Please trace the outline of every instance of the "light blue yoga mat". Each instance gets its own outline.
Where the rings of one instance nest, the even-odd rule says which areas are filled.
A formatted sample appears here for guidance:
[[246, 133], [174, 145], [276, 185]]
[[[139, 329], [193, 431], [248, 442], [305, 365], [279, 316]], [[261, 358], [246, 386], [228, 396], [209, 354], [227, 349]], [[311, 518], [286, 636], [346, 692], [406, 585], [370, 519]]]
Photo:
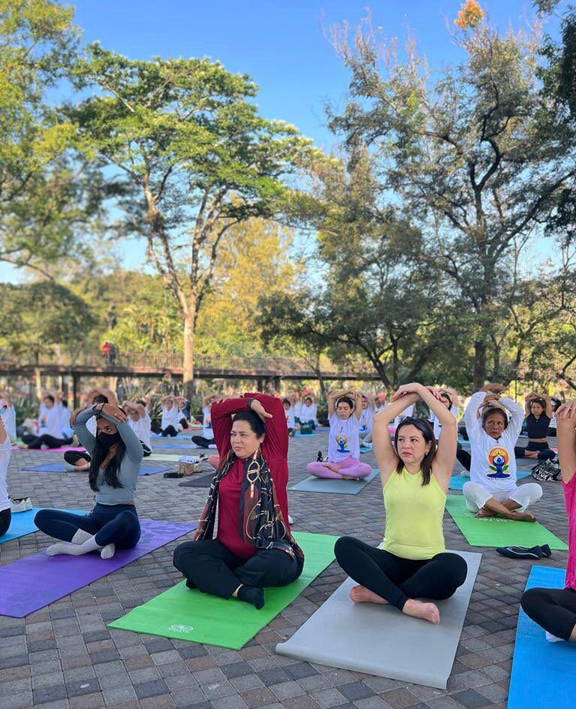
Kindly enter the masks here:
[[[520, 609], [518, 621], [508, 700], [508, 709], [521, 709], [553, 707], [557, 709], [573, 709], [576, 693], [576, 644], [567, 642], [549, 643], [545, 638], [545, 631], [535, 623]], [[534, 565], [532, 569], [525, 590], [536, 587], [564, 589], [565, 570]]]
[[365, 488], [379, 473], [378, 469], [373, 469], [367, 478], [360, 480], [352, 480], [334, 479], [318, 478], [314, 476], [310, 476], [296, 485], [289, 488], [289, 490], [311, 492], [317, 492], [355, 495]]
[[[460, 474], [458, 475], [452, 476], [449, 487], [449, 489], [454, 490], [462, 490], [465, 483], [470, 481], [470, 477], [465, 477]], [[530, 476], [530, 472], [518, 470], [517, 473], [517, 479], [522, 479], [526, 477]]]
[[297, 431], [295, 434], [296, 437], [307, 437], [305, 438], [311, 437], [317, 435], [316, 432], [314, 432], [307, 434], [303, 434], [299, 432], [301, 431]]
[[[11, 523], [7, 533], [0, 537], [0, 544], [39, 531], [34, 522], [35, 514], [43, 508], [33, 508], [25, 512], [12, 514]], [[80, 514], [85, 515], [86, 511], [76, 510], [61, 510], [75, 514]]]
[[[46, 472], [65, 473], [73, 475], [86, 475], [89, 471], [72, 471], [65, 463], [59, 462], [27, 467], [22, 468], [25, 471], [40, 472]], [[140, 470], [140, 475], [149, 475], [161, 472], [165, 472], [170, 470], [170, 468], [164, 466], [160, 467], [156, 466], [151, 466], [147, 467], [143, 465]]]

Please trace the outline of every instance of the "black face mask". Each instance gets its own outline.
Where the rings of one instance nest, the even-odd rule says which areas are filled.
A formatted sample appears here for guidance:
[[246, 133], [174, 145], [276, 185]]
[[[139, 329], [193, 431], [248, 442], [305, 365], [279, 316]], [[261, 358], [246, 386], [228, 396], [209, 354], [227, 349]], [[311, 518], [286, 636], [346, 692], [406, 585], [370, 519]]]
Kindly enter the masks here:
[[104, 447], [108, 449], [120, 440], [120, 434], [117, 432], [114, 434], [98, 433], [98, 439]]

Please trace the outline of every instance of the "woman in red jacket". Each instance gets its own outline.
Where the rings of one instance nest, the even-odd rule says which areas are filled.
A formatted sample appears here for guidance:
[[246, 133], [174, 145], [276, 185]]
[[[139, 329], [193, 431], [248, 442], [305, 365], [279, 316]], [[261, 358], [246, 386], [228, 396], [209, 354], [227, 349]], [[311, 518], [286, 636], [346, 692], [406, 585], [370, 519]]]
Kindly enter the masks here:
[[[287, 485], [288, 481], [288, 433], [283, 405], [280, 399], [261, 394], [247, 394], [240, 398], [225, 399], [211, 406], [212, 424], [220, 461], [193, 541], [180, 544], [174, 552], [174, 564], [185, 576], [189, 587], [227, 599], [232, 596], [252, 604], [259, 610], [264, 604], [263, 587], [286, 585], [296, 580], [302, 572], [304, 557], [302, 551], [293, 538], [288, 521]], [[218, 510], [218, 530], [216, 539], [212, 538]]]

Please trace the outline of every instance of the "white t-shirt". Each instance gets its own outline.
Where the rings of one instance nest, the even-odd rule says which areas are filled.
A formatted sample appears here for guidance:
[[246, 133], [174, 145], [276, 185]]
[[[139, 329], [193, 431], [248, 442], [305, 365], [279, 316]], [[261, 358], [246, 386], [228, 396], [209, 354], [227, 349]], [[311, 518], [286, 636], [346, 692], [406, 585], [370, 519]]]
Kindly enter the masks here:
[[[442, 427], [436, 415], [434, 413], [431, 420], [433, 425], [434, 435], [438, 441]], [[450, 413], [452, 413], [455, 418], [457, 418], [458, 412], [458, 407], [453, 404], [450, 408]]]
[[286, 420], [287, 422], [287, 427], [290, 429], [294, 429], [296, 424], [295, 423], [295, 407], [293, 406], [288, 409], [285, 409]]
[[145, 444], [149, 448], [151, 448], [150, 435], [150, 429], [147, 423], [145, 418], [140, 418], [136, 421], [130, 418], [128, 423], [140, 441]]
[[524, 411], [522, 407], [508, 397], [501, 397], [499, 401], [503, 404], [511, 415], [508, 425], [499, 439], [494, 439], [487, 434], [482, 427], [482, 419], [477, 417], [478, 408], [485, 398], [485, 392], [476, 392], [471, 398], [464, 415], [467, 431], [471, 446], [471, 462], [470, 477], [471, 481], [481, 484], [486, 490], [496, 492], [507, 491], [516, 487], [517, 477], [517, 470], [514, 450], [524, 419]]
[[317, 405], [313, 403], [312, 405], [308, 406], [303, 403], [301, 405], [300, 414], [299, 418], [302, 423], [306, 423], [311, 421], [316, 423], [317, 415]]
[[11, 441], [12, 440], [16, 440], [16, 417], [15, 410], [13, 405], [3, 408], [0, 414], [2, 418], [4, 426]]
[[7, 491], [7, 474], [11, 453], [11, 445], [9, 436], [7, 436], [3, 444], [0, 444], [0, 511], [6, 510], [11, 506]]
[[405, 419], [413, 416], [414, 408], [414, 403], [405, 409], [394, 419], [393, 426], [396, 427]]
[[66, 438], [70, 438], [74, 435], [70, 425], [70, 411], [68, 407], [62, 406], [61, 409], [61, 437]]
[[360, 427], [359, 431], [360, 435], [364, 435], [372, 431], [372, 426], [374, 414], [374, 410], [370, 406], [365, 409], [361, 409], [360, 414]]
[[39, 425], [39, 435], [49, 435], [60, 440], [62, 437], [62, 406], [54, 404], [50, 409], [43, 406], [40, 408]]
[[211, 411], [209, 406], [203, 408], [203, 437], [210, 440], [214, 438], [214, 434], [212, 426], [211, 415]]
[[301, 415], [302, 403], [299, 399], [294, 405], [294, 409], [295, 417], [301, 420]]
[[97, 427], [96, 420], [96, 416], [93, 416], [87, 421], [86, 426], [90, 433], [94, 436], [96, 436]]
[[330, 427], [328, 449], [328, 458], [329, 462], [340, 462], [350, 457], [359, 460], [360, 456], [359, 431], [360, 427], [360, 421], [353, 412], [347, 420], [341, 420], [335, 412], [329, 419]]
[[162, 410], [161, 429], [164, 430], [169, 426], [173, 426], [176, 431], [178, 431], [179, 425], [180, 415], [177, 407], [174, 406], [169, 410], [163, 406]]

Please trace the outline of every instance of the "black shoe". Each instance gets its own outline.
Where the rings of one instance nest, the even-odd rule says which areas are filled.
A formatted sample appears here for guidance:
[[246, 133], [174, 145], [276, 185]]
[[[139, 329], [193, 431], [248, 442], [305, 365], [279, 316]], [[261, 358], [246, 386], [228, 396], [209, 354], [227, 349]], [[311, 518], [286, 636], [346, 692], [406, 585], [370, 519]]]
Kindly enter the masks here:
[[167, 472], [162, 476], [165, 478], [172, 478], [170, 479], [177, 478], [181, 478], [184, 476], [179, 472]]
[[552, 556], [552, 552], [549, 546], [550, 545], [541, 545], [540, 548], [542, 555], [548, 558]]
[[500, 554], [509, 558], [530, 559], [540, 559], [545, 554], [540, 546], [535, 546], [531, 548], [516, 546], [507, 547], [497, 548], [496, 551]]
[[322, 451], [318, 451], [317, 460], [317, 462], [324, 462], [324, 460], [323, 456]]

